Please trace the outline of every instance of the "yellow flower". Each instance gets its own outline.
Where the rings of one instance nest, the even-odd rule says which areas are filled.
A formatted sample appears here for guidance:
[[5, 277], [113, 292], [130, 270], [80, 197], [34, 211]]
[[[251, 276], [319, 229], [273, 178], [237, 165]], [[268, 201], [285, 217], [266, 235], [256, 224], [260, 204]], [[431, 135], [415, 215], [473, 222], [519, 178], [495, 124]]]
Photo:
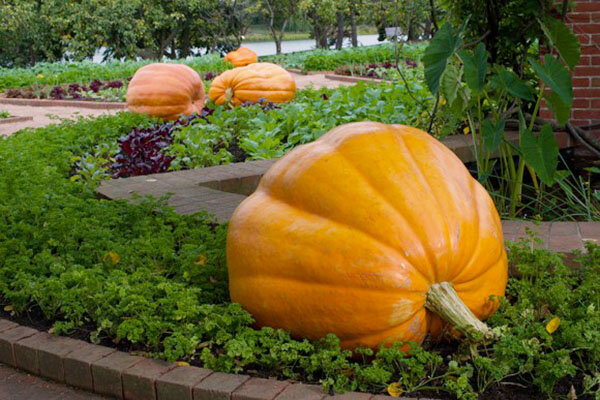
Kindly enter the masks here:
[[549, 334], [553, 334], [559, 327], [561, 322], [560, 319], [561, 318], [555, 317], [548, 322], [546, 326], [546, 330]]
[[387, 390], [390, 396], [395, 397], [399, 397], [403, 392], [401, 388], [401, 383], [399, 382], [395, 382], [388, 385]]
[[446, 100], [447, 99], [441, 98], [439, 103], [441, 104], [439, 105], [444, 105], [446, 104]]
[[44, 75], [43, 74], [39, 74], [38, 73], [37, 78], [40, 79], [44, 78]]
[[111, 261], [112, 264], [115, 265], [120, 261], [120, 257], [117, 253], [113, 251], [109, 251], [109, 252], [105, 254], [102, 260], [105, 262]]
[[198, 257], [197, 261], [194, 263], [197, 265], [205, 265], [206, 261], [207, 260], [205, 255], [204, 254], [200, 254]]
[[465, 135], [469, 134], [470, 133], [470, 129], [468, 126], [464, 128], [463, 131]]

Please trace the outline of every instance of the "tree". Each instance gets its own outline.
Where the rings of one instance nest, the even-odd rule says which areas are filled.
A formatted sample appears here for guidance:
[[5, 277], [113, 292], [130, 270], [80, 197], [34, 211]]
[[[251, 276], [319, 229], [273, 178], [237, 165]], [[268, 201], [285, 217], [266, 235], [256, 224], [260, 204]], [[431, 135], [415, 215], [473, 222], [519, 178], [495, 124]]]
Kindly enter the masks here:
[[340, 0], [299, 0], [299, 7], [310, 23], [313, 29], [313, 35], [315, 39], [317, 48], [329, 48], [329, 41], [330, 33], [335, 27], [337, 12]]
[[276, 46], [276, 53], [281, 54], [281, 42], [287, 26], [290, 20], [297, 13], [298, 0], [262, 0], [260, 3], [260, 7], [268, 17], [268, 22], [270, 31]]

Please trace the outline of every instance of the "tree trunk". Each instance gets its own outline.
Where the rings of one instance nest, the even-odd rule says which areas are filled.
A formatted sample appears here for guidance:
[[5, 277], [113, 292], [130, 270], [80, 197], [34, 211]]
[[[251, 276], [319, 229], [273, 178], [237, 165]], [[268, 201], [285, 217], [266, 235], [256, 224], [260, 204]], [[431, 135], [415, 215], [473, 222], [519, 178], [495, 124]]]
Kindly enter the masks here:
[[410, 21], [408, 26], [407, 41], [412, 41], [417, 39], [416, 34], [415, 26], [413, 22], [414, 21]]
[[344, 13], [338, 10], [337, 15], [337, 31], [335, 47], [338, 51], [339, 50], [343, 47], [344, 31]]
[[352, 47], [358, 47], [357, 30], [356, 19], [354, 7], [352, 6], [350, 15], [351, 31], [351, 39]]

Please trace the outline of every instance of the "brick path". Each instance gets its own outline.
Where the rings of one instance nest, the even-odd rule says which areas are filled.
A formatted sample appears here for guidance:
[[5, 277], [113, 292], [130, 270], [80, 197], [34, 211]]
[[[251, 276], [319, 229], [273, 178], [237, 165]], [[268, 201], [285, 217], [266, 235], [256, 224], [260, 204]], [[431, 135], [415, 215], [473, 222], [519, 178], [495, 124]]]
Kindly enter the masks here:
[[82, 391], [73, 389], [65, 385], [54, 383], [4, 365], [0, 363], [0, 400], [100, 400], [108, 398]]

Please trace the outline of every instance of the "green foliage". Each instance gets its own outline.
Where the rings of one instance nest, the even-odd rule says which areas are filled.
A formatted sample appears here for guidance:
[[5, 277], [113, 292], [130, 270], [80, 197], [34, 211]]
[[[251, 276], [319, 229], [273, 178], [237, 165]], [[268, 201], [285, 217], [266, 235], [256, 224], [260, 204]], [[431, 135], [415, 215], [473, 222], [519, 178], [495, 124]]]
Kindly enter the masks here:
[[6, 118], [10, 117], [10, 113], [8, 111], [4, 110], [0, 110], [0, 119], [2, 118]]
[[115, 0], [50, 0], [46, 1], [20, 0], [7, 0], [0, 3], [0, 13], [3, 23], [0, 27], [0, 66], [31, 66], [41, 61], [80, 60], [93, 56], [98, 49], [103, 49], [104, 59], [123, 58], [135, 59], [139, 57], [157, 59], [168, 58], [184, 58], [190, 55], [200, 55], [203, 51], [229, 50], [241, 44], [241, 35], [253, 6], [249, 0], [231, 2], [224, 0], [158, 0], [149, 2], [140, 0], [121, 1]]
[[530, 50], [534, 47], [542, 33], [541, 25], [535, 22], [557, 14], [553, 9], [554, 5], [560, 3], [550, 0], [509, 0], [499, 1], [477, 0], [440, 0], [440, 4], [446, 10], [451, 22], [457, 27], [467, 21], [465, 33], [465, 41], [469, 42], [481, 40], [490, 54], [491, 62], [512, 68], [518, 72], [525, 63]]
[[425, 64], [425, 77], [429, 90], [433, 93], [438, 92], [439, 84], [442, 75], [447, 65], [448, 59], [457, 51], [461, 44], [461, 38], [459, 33], [454, 32], [450, 23], [445, 23], [436, 34], [425, 51], [423, 60]]
[[[88, 61], [65, 63], [38, 63], [32, 68], [0, 68], [0, 90], [8, 88], [30, 87], [36, 85], [55, 85], [71, 83], [88, 83], [95, 79], [99, 79], [103, 81], [129, 78], [142, 66], [154, 62], [149, 60], [142, 61], [111, 61], [103, 64], [99, 64]], [[219, 54], [213, 54], [177, 61], [191, 67], [203, 75], [208, 72], [216, 74], [231, 68], [231, 64], [222, 60]]]
[[[478, 178], [496, 198], [498, 207], [501, 211], [507, 209], [510, 216], [515, 217], [518, 212], [531, 213], [531, 206], [524, 198], [524, 175], [526, 168], [532, 180], [536, 199], [532, 202], [534, 209], [541, 209], [547, 187], [555, 186], [564, 189], [557, 181], [569, 176], [569, 172], [558, 172], [558, 146], [551, 127], [545, 124], [538, 135], [533, 133], [542, 98], [546, 100], [558, 117], [559, 124], [568, 121], [573, 100], [572, 80], [568, 70], [558, 58], [546, 53], [543, 64], [530, 57], [529, 62], [542, 84], [534, 90], [529, 82], [518, 77], [516, 73], [505, 67], [488, 63], [488, 53], [484, 44], [480, 43], [472, 50], [465, 48], [460, 49], [462, 30], [455, 34], [448, 23], [436, 33], [425, 53], [425, 77], [432, 94], [439, 93], [442, 97], [442, 110], [453, 114], [449, 121], [463, 119], [471, 132]], [[519, 144], [511, 143], [506, 136], [506, 120], [516, 113], [520, 116], [519, 129]], [[572, 63], [578, 56], [572, 45], [566, 45], [564, 40], [554, 39], [562, 47], [563, 59]], [[564, 32], [562, 28], [554, 28], [548, 35]], [[548, 26], [562, 26], [560, 22], [554, 23], [548, 20]], [[530, 112], [531, 116], [525, 121], [524, 114]], [[517, 163], [513, 156], [515, 152], [519, 157]], [[543, 184], [538, 184], [538, 176]], [[551, 90], [547, 93], [546, 86]]]
[[[224, 372], [258, 371], [262, 374], [320, 383], [329, 391], [358, 390], [382, 393], [390, 383], [397, 382], [404, 394], [426, 389], [463, 399], [473, 399], [501, 381], [526, 385], [548, 396], [565, 395], [558, 383], [565, 379], [583, 378], [576, 395], [599, 395], [600, 370], [600, 247], [590, 245], [577, 270], [565, 267], [559, 255], [536, 249], [529, 241], [510, 247], [510, 259], [519, 274], [509, 280], [508, 297], [501, 300], [502, 307], [488, 322], [500, 335], [498, 342], [476, 348], [463, 343], [456, 351], [440, 353], [436, 347], [394, 346], [377, 350], [357, 349], [354, 354], [339, 347], [339, 341], [333, 334], [314, 342], [292, 339], [288, 333], [270, 328], [252, 329], [253, 317], [229, 301], [224, 247], [226, 226], [214, 226], [204, 214], [178, 216], [160, 200], [137, 203], [101, 200], [94, 195], [95, 185], [72, 178], [73, 163], [86, 161], [84, 155], [94, 152], [106, 158], [111, 144], [133, 127], [152, 122], [146, 118], [123, 112], [116, 115], [63, 123], [35, 130], [23, 130], [0, 142], [0, 286], [0, 305], [11, 305], [17, 313], [40, 312], [60, 334], [83, 333], [95, 342], [116, 342], [168, 360], [188, 360]], [[408, 111], [400, 100], [400, 89], [385, 84], [328, 91], [329, 100], [318, 101], [321, 92], [301, 91], [297, 104], [290, 104], [296, 115], [307, 113], [306, 121], [282, 120], [283, 108], [264, 112], [255, 107], [239, 108], [236, 114], [217, 109], [214, 121], [221, 121], [233, 137], [248, 129], [234, 120], [251, 121], [253, 133], [263, 128], [273, 142], [289, 128], [288, 140], [296, 143], [313, 139], [330, 124], [363, 118], [378, 109], [376, 120], [401, 123], [418, 109]], [[553, 316], [561, 319], [560, 329], [550, 335], [544, 327]], [[300, 131], [310, 118], [325, 125]], [[359, 97], [367, 104], [353, 115], [349, 110], [360, 108]], [[328, 108], [327, 117], [318, 118], [316, 113]], [[273, 148], [286, 150], [287, 145], [280, 143]], [[273, 119], [283, 132], [268, 123]]]
[[[390, 44], [384, 44], [382, 45], [353, 48], [347, 48], [340, 50], [324, 50], [320, 49], [302, 52], [273, 56], [261, 57], [261, 61], [265, 61], [279, 63], [285, 68], [298, 68], [304, 71], [331, 71], [341, 66], [357, 64], [379, 63], [389, 61], [394, 61], [396, 57], [396, 50], [394, 45]], [[406, 44], [402, 46], [399, 57], [401, 61], [408, 58], [414, 61], [420, 61], [426, 46], [424, 43], [416, 43], [412, 44]]]

